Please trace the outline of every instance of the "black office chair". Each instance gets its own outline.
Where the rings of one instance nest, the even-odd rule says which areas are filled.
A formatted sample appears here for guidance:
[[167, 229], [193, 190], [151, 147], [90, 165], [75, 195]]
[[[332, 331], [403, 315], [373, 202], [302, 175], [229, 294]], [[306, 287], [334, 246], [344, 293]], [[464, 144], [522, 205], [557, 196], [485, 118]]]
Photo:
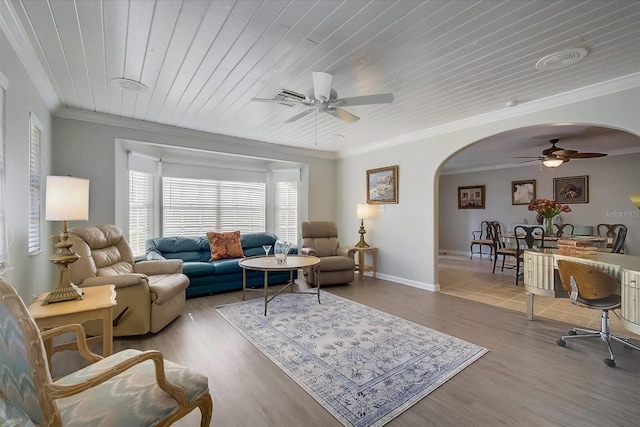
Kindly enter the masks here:
[[622, 224], [597, 224], [597, 230], [598, 236], [606, 238], [605, 248], [598, 249], [602, 252], [622, 253], [627, 234], [627, 227]]
[[517, 226], [514, 228], [514, 232], [516, 239], [516, 269], [515, 284], [517, 287], [520, 274], [520, 267], [524, 260], [524, 250], [538, 248], [540, 249], [544, 248], [544, 228], [541, 226], [533, 226], [529, 227], [525, 226]]
[[[492, 230], [491, 221], [482, 221], [481, 224], [480, 230], [472, 231], [472, 240], [470, 246], [470, 259], [472, 259], [474, 253], [478, 253], [480, 255], [480, 259], [482, 259], [482, 247], [487, 245], [490, 249], [490, 259], [494, 256], [495, 248], [495, 243], [492, 237]], [[473, 252], [473, 248], [475, 245], [479, 245], [479, 252]]]
[[611, 340], [615, 340], [633, 349], [640, 350], [640, 348], [628, 339], [611, 334], [610, 325], [609, 310], [614, 310], [621, 307], [621, 297], [616, 292], [621, 284], [615, 277], [587, 265], [565, 260], [557, 260], [558, 268], [563, 288], [570, 294], [571, 302], [576, 305], [591, 309], [602, 310], [601, 325], [600, 330], [576, 327], [571, 330], [567, 336], [563, 336], [556, 341], [557, 345], [564, 347], [568, 338], [599, 338], [607, 343], [610, 357], [603, 360], [608, 367], [615, 367], [614, 354], [611, 345]]
[[566, 223], [564, 224], [554, 224], [557, 230], [556, 235], [559, 238], [564, 236], [565, 235], [573, 235], [574, 231], [574, 225]]

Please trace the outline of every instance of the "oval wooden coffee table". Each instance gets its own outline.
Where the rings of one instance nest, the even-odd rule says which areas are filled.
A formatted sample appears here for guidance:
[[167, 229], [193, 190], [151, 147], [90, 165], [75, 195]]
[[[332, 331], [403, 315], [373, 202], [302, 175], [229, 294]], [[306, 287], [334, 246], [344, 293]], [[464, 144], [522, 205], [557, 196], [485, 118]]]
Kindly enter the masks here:
[[[291, 292], [294, 292], [293, 287], [294, 283], [293, 272], [299, 269], [312, 267], [314, 270], [314, 279], [316, 288], [316, 292], [310, 292], [296, 291], [296, 293], [317, 294], [318, 301], [320, 304], [320, 294], [319, 275], [318, 267], [321, 260], [317, 257], [304, 255], [288, 255], [284, 263], [278, 263], [274, 256], [259, 256], [246, 258], [239, 262], [239, 266], [243, 269], [243, 274], [242, 278], [243, 286], [243, 291], [242, 300], [245, 300], [246, 291], [259, 291], [262, 289], [246, 287], [246, 270], [264, 271], [264, 285], [263, 289], [264, 295], [264, 313], [266, 317], [268, 303], [285, 289], [289, 288]], [[283, 287], [274, 293], [270, 294], [268, 288], [268, 273], [271, 271], [290, 271], [290, 277], [289, 282]]]

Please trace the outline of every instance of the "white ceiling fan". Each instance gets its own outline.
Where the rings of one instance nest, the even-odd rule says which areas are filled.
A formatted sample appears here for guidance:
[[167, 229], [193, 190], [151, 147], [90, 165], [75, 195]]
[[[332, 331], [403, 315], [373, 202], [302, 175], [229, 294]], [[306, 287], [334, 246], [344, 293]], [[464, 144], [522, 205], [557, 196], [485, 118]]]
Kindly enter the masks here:
[[349, 107], [362, 105], [381, 104], [393, 102], [394, 98], [393, 94], [389, 93], [377, 94], [344, 98], [338, 98], [337, 92], [331, 88], [332, 75], [324, 72], [313, 72], [313, 90], [304, 98], [300, 97], [300, 99], [290, 98], [285, 101], [277, 99], [252, 98], [251, 101], [277, 103], [287, 105], [303, 105], [311, 108], [288, 119], [284, 123], [290, 123], [296, 121], [313, 112], [324, 113], [330, 114], [337, 118], [349, 123], [359, 120], [360, 118], [340, 107]]

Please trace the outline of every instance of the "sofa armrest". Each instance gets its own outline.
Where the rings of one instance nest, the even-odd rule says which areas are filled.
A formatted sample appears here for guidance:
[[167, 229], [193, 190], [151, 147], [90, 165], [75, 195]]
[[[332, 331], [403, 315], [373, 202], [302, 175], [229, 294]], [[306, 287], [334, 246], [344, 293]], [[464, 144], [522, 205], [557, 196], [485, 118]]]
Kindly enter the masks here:
[[143, 261], [134, 264], [134, 271], [149, 276], [161, 274], [166, 274], [183, 273], [183, 260], [177, 259], [165, 260]]
[[106, 285], [114, 285], [116, 289], [132, 286], [136, 286], [144, 283], [148, 288], [148, 281], [146, 275], [142, 274], [121, 274], [123, 275], [89, 277], [82, 282], [81, 287], [86, 287]]
[[349, 257], [353, 259], [355, 255], [355, 251], [353, 247], [347, 247], [343, 246], [337, 248], [337, 255]]
[[317, 256], [318, 256], [318, 252], [313, 248], [307, 247], [302, 247], [301, 249], [300, 247], [300, 252], [302, 255]]
[[152, 248], [148, 248], [145, 255], [145, 259], [149, 261], [156, 260], [164, 260], [166, 259], [161, 252], [156, 249]]

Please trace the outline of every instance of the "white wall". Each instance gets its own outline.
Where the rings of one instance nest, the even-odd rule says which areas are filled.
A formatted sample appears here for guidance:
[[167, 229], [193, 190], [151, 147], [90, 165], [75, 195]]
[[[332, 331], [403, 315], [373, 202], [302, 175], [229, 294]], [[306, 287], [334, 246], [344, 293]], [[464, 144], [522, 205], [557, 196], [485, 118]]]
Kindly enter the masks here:
[[[449, 130], [431, 134], [418, 140], [368, 153], [363, 153], [342, 159], [338, 162], [341, 189], [338, 204], [338, 217], [340, 230], [351, 230], [355, 240], [357, 227], [355, 212], [356, 204], [365, 200], [365, 170], [399, 164], [399, 204], [385, 206], [385, 212], [378, 212], [377, 218], [366, 221], [368, 243], [379, 247], [379, 263], [380, 276], [429, 289], [439, 289], [437, 266], [440, 221], [449, 221], [448, 217], [440, 218], [439, 167], [458, 151], [475, 142], [495, 134], [524, 127], [557, 123], [591, 124], [627, 131], [635, 135], [640, 136], [640, 88], [634, 87], [602, 96], [598, 96], [583, 100], [567, 100], [564, 105], [546, 108], [523, 105], [522, 109], [513, 111], [522, 115], [492, 121], [487, 117], [486, 122], [468, 126], [460, 130]], [[593, 179], [596, 186], [603, 185], [603, 179]], [[616, 178], [612, 173], [607, 182], [612, 183]]]
[[43, 251], [35, 255], [29, 256], [27, 246], [28, 221], [29, 179], [29, 124], [30, 112], [33, 112], [42, 125], [41, 143], [42, 175], [49, 175], [51, 160], [51, 116], [47, 107], [24, 67], [2, 32], [0, 30], [0, 70], [8, 80], [8, 86], [6, 91], [5, 120], [5, 171], [6, 175], [7, 233], [10, 241], [9, 257], [12, 268], [2, 275], [18, 292], [28, 305], [34, 295], [51, 289], [56, 284], [54, 273], [57, 269], [47, 260], [52, 253], [49, 238], [53, 230], [59, 231], [60, 223], [50, 224], [44, 220], [44, 191], [42, 201], [42, 214], [43, 218], [41, 238]]
[[[584, 160], [574, 160], [557, 168], [541, 168], [536, 164], [532, 166], [440, 176], [439, 235], [439, 247], [441, 252], [468, 253], [472, 230], [478, 230], [482, 220], [495, 220], [501, 222], [504, 231], [510, 224], [521, 223], [526, 217], [528, 224], [536, 224], [536, 213], [527, 210], [527, 205], [511, 205], [511, 181], [536, 180], [536, 197], [553, 199], [553, 178], [588, 175], [589, 179], [589, 203], [569, 204], [573, 212], [561, 214], [562, 222], [577, 225], [589, 225], [595, 227], [601, 223], [621, 223], [628, 226], [628, 234], [625, 247], [625, 254], [640, 255], [640, 212], [630, 200], [627, 194], [640, 192], [640, 154], [632, 154]], [[486, 185], [486, 209], [457, 209], [457, 186]]]
[[[335, 198], [336, 186], [335, 163], [334, 159], [318, 158], [297, 154], [286, 153], [275, 146], [271, 150], [268, 145], [224, 136], [176, 129], [168, 126], [146, 124], [139, 122], [131, 123], [131, 127], [95, 123], [82, 120], [54, 117], [53, 138], [56, 149], [53, 156], [53, 171], [57, 174], [67, 174], [90, 179], [90, 203], [89, 224], [116, 224], [124, 226], [126, 219], [122, 217], [128, 202], [125, 191], [116, 191], [116, 187], [122, 188], [127, 186], [126, 153], [119, 140], [129, 140], [155, 144], [191, 148], [250, 156], [258, 156], [266, 158], [307, 164], [303, 169], [301, 185], [308, 186], [308, 200], [300, 200], [303, 206], [300, 221], [319, 219], [335, 220]], [[114, 120], [114, 123], [128, 123]], [[99, 119], [98, 115], [91, 118]]]

